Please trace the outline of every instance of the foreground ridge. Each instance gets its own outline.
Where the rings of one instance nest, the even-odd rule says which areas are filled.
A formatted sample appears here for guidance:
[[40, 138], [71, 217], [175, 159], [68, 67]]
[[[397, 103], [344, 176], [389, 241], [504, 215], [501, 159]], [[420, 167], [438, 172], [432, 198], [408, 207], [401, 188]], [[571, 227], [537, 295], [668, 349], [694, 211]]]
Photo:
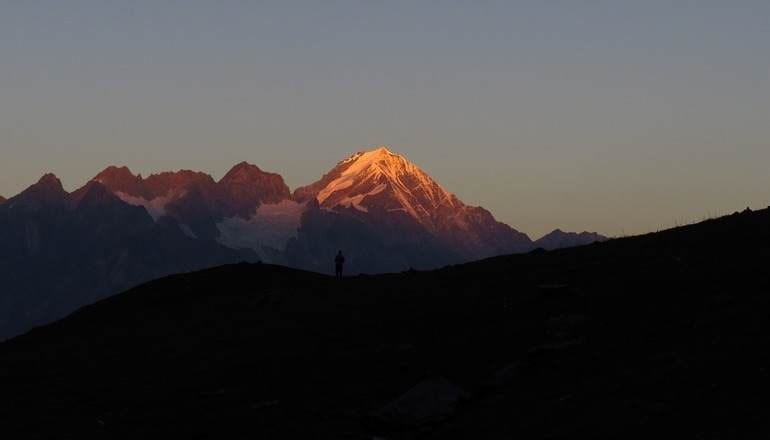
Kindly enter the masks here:
[[328, 276], [265, 264], [235, 264], [156, 280], [83, 309], [61, 321], [0, 345], [0, 385], [5, 390], [0, 424], [29, 438], [118, 436], [128, 438], [144, 432], [220, 437], [321, 438], [575, 438], [587, 433], [599, 438], [647, 438], [662, 430], [700, 437], [746, 437], [770, 433], [763, 397], [770, 389], [766, 368], [770, 322], [766, 318], [770, 269], [764, 262], [770, 245], [770, 211], [747, 212], [667, 231], [568, 249], [499, 257], [434, 271], [351, 277], [340, 282]]

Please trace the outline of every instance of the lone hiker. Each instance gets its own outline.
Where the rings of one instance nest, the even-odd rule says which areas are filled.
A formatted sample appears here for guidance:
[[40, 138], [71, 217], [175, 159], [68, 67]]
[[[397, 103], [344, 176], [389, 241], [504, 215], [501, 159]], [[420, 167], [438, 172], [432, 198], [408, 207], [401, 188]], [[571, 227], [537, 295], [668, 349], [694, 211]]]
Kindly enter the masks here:
[[343, 255], [341, 249], [336, 256], [335, 259], [335, 268], [336, 278], [340, 281], [343, 277], [343, 270], [345, 259]]

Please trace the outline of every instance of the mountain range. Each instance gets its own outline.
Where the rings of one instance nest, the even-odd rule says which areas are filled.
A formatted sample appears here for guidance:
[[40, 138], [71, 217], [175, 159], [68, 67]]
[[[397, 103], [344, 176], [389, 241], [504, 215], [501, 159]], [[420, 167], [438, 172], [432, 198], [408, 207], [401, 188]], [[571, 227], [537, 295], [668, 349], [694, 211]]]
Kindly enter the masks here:
[[218, 181], [203, 173], [186, 171], [153, 175], [146, 178], [134, 175], [126, 168], [110, 167], [91, 180], [103, 185], [126, 203], [144, 207], [154, 219], [166, 216], [174, 218], [189, 237], [213, 240], [228, 247], [251, 249], [264, 261], [324, 272], [329, 270], [329, 255], [344, 248], [350, 272], [384, 272], [413, 268], [429, 268], [496, 255], [530, 250], [535, 245], [527, 236], [494, 219], [490, 213], [482, 208], [468, 206], [443, 188], [419, 168], [402, 156], [382, 147], [372, 151], [360, 152], [340, 162], [317, 182], [297, 189], [292, 193], [280, 175], [263, 171], [256, 166], [244, 162], [237, 165]]
[[133, 174], [128, 168], [110, 166], [69, 194], [55, 175], [49, 173], [20, 194], [0, 202], [0, 256], [2, 260], [0, 304], [0, 339], [68, 314], [77, 307], [162, 275], [237, 261], [261, 261], [325, 273], [331, 272], [332, 258], [339, 248], [346, 254], [346, 273], [375, 273], [434, 268], [504, 254], [526, 252], [541, 246], [547, 249], [585, 244], [605, 239], [598, 234], [554, 232], [537, 241], [495, 219], [489, 211], [463, 203], [405, 157], [384, 147], [357, 153], [340, 162], [316, 182], [291, 191], [279, 174], [267, 172], [252, 164], [240, 162], [218, 181], [205, 173], [187, 170], [142, 176]]

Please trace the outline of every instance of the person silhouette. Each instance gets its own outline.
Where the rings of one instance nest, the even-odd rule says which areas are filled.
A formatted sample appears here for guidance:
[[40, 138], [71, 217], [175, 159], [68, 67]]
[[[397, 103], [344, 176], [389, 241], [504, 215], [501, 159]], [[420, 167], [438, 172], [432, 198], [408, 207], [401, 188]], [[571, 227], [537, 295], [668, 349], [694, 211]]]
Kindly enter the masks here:
[[335, 259], [335, 270], [336, 278], [340, 281], [343, 277], [343, 270], [345, 259], [343, 255], [341, 249], [336, 256]]

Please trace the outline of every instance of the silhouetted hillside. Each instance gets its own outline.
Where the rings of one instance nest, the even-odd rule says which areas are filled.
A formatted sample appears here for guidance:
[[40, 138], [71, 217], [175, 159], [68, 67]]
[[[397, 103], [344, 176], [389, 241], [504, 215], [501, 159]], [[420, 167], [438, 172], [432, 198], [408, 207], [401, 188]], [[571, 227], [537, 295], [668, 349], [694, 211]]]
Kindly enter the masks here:
[[557, 251], [501, 257], [435, 271], [357, 277], [338, 282], [326, 276], [269, 265], [233, 265], [160, 279], [85, 308], [67, 318], [0, 345], [0, 425], [17, 433], [12, 438], [136, 438], [152, 436], [171, 438], [561, 438], [760, 438], [770, 434], [770, 318], [770, 211], [739, 214], [663, 232]]
[[597, 242], [605, 241], [609, 238], [597, 233], [584, 231], [580, 233], [570, 232], [565, 232], [559, 229], [557, 229], [534, 241], [534, 246], [548, 250], [550, 250], [580, 246]]

